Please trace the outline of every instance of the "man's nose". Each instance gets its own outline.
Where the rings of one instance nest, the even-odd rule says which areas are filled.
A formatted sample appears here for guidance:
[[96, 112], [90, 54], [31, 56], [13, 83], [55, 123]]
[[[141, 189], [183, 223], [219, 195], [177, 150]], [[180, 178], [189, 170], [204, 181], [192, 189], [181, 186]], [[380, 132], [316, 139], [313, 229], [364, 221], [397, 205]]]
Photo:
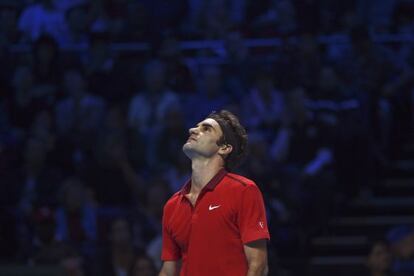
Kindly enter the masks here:
[[190, 128], [189, 131], [189, 135], [193, 135], [194, 133], [194, 136], [197, 132], [197, 128]]

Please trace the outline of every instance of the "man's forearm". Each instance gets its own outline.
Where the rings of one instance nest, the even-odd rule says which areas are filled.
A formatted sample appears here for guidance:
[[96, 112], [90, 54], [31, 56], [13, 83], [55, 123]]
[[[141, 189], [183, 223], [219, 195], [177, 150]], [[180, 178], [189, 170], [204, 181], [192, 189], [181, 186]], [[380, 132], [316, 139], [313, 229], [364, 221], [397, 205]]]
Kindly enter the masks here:
[[168, 261], [164, 262], [160, 272], [159, 272], [158, 276], [175, 276], [179, 274], [179, 266], [180, 264], [174, 261]]
[[248, 271], [247, 276], [266, 276], [268, 272], [268, 268], [266, 264], [249, 264], [249, 268]]

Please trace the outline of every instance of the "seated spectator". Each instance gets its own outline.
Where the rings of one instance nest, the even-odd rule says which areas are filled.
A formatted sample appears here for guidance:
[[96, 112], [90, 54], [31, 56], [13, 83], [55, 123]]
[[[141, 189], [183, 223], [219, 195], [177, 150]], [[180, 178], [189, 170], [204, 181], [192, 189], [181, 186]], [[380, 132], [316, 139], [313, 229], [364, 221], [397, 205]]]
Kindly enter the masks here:
[[282, 118], [285, 111], [285, 101], [283, 93], [275, 88], [273, 78], [272, 72], [262, 70], [257, 73], [254, 87], [250, 91], [248, 95], [244, 99], [243, 117], [247, 128], [251, 131], [258, 130], [262, 131], [267, 134], [276, 126], [281, 124]]
[[133, 265], [130, 273], [129, 276], [154, 276], [158, 275], [158, 271], [155, 267], [151, 258], [146, 255], [142, 254], [137, 256], [136, 257], [133, 263]]
[[130, 223], [124, 218], [118, 218], [112, 222], [109, 234], [109, 244], [101, 253], [99, 264], [98, 275], [103, 276], [127, 276], [132, 266], [133, 267], [136, 254], [136, 251], [133, 245], [133, 237]]
[[[139, 248], [144, 248], [153, 241], [161, 237], [162, 223], [162, 216], [163, 206], [171, 194], [167, 181], [161, 176], [154, 175], [148, 184], [145, 194], [145, 197], [133, 214], [134, 220], [133, 224], [135, 243]], [[159, 256], [148, 254], [157, 259], [153, 262], [159, 262]]]
[[20, 4], [16, 1], [11, 0], [7, 1], [1, 1], [0, 4], [0, 41], [6, 45], [14, 43], [18, 43], [20, 40], [22, 35], [17, 26], [18, 19], [20, 8]]
[[130, 127], [135, 127], [140, 132], [147, 133], [164, 119], [165, 115], [169, 108], [179, 106], [179, 100], [176, 94], [167, 88], [166, 77], [166, 68], [164, 63], [159, 60], [152, 60], [145, 65], [144, 72], [145, 89], [136, 94], [130, 101], [128, 119]]
[[[295, 8], [295, 1], [285, 0], [281, 1], [267, 1], [268, 4], [266, 8], [262, 10], [260, 14], [248, 25], [253, 36], [258, 37], [268, 37], [272, 35], [278, 35], [285, 36], [290, 35], [296, 32], [299, 26], [297, 20], [302, 18], [298, 18], [297, 12]], [[247, 1], [251, 3], [249, 3], [248, 8], [258, 9], [250, 6], [250, 5], [254, 5], [254, 1]], [[263, 6], [263, 4], [258, 7]]]
[[386, 238], [390, 245], [391, 251], [393, 255], [394, 259], [392, 263], [391, 270], [395, 275], [400, 276], [405, 276], [414, 275], [414, 227], [409, 225], [401, 225], [393, 228], [387, 233]]
[[50, 206], [56, 206], [56, 197], [58, 189], [58, 185], [56, 185], [62, 177], [60, 170], [49, 163], [47, 158], [48, 146], [44, 142], [37, 139], [29, 138], [25, 145], [24, 156], [24, 167], [15, 169], [15, 177], [14, 182], [20, 190], [19, 207], [20, 211], [24, 214], [30, 214], [34, 208], [45, 205]]
[[72, 136], [81, 136], [78, 138], [93, 140], [99, 127], [100, 127], [102, 122], [105, 108], [105, 102], [101, 97], [93, 95], [88, 91], [88, 89], [85, 77], [79, 70], [74, 69], [70, 69], [66, 71], [65, 70], [63, 82], [66, 97], [60, 101], [58, 103], [56, 107], [56, 122], [58, 133], [64, 136], [72, 137], [72, 139], [77, 139]]
[[46, 149], [49, 153], [55, 149], [55, 140], [56, 138], [54, 124], [52, 115], [53, 115], [51, 111], [47, 110], [42, 110], [36, 114], [30, 127], [28, 135], [34, 139], [41, 141], [45, 145]]
[[89, 17], [89, 6], [84, 3], [79, 3], [71, 6], [65, 11], [65, 15], [66, 23], [65, 32], [61, 36], [61, 43], [72, 45], [86, 45], [89, 41], [89, 30], [90, 26]]
[[306, 94], [303, 88], [296, 88], [288, 92], [287, 101], [287, 111], [286, 120], [278, 132], [274, 140], [270, 150], [272, 158], [276, 165], [280, 170], [287, 200], [295, 209], [299, 217], [299, 221], [308, 225], [314, 227], [326, 220], [330, 209], [328, 206], [333, 203], [334, 185], [334, 178], [331, 166], [333, 159], [331, 147], [332, 147], [332, 131], [331, 126], [327, 125], [306, 107]]
[[85, 243], [90, 243], [97, 240], [97, 216], [95, 207], [88, 197], [86, 189], [81, 181], [76, 178], [67, 178], [63, 183], [60, 192], [61, 200], [61, 204], [56, 211], [56, 236], [58, 240], [65, 241], [77, 246], [81, 246]]
[[58, 42], [60, 35], [64, 30], [65, 26], [64, 17], [63, 13], [56, 8], [52, 0], [42, 0], [37, 3], [30, 4], [23, 10], [21, 15], [19, 19], [19, 29], [24, 33], [25, 40], [30, 41], [34, 41], [38, 39], [41, 35], [45, 34], [53, 36]]
[[[102, 97], [109, 102], [123, 102], [130, 97], [131, 92], [130, 89], [129, 75], [119, 58], [118, 53], [112, 50], [110, 38], [108, 32], [94, 32], [89, 35], [89, 43], [88, 48], [84, 55], [81, 56], [81, 62], [82, 64], [89, 83], [89, 88], [91, 92]], [[94, 1], [94, 3], [101, 2], [99, 1]]]
[[201, 72], [199, 80], [197, 93], [184, 97], [186, 117], [188, 121], [186, 126], [191, 128], [194, 121], [201, 121], [205, 115], [215, 110], [219, 110], [225, 108], [230, 102], [230, 98], [224, 86], [224, 76], [222, 75], [222, 71], [218, 65], [206, 65], [201, 68]]
[[223, 67], [222, 75], [225, 88], [228, 90], [231, 100], [237, 102], [247, 94], [252, 81], [252, 65], [253, 67], [252, 56], [241, 32], [239, 31], [232, 31], [227, 34], [224, 41], [225, 53], [225, 63]]
[[13, 74], [12, 73], [11, 86], [13, 91], [10, 96], [8, 107], [10, 118], [10, 123], [15, 127], [21, 130], [28, 128], [32, 122], [33, 118], [37, 112], [41, 109], [45, 107], [43, 102], [37, 100], [35, 95], [34, 88], [34, 76], [33, 71], [31, 67], [27, 65], [21, 65], [16, 67]]
[[[152, 60], [145, 65], [144, 71], [145, 90], [137, 93], [131, 100], [129, 104], [128, 117], [128, 126], [132, 128], [141, 135], [143, 135], [147, 141], [151, 141], [155, 139], [157, 133], [164, 123], [164, 120], [168, 111], [172, 108], [179, 108], [181, 104], [176, 93], [172, 91], [167, 87], [166, 80], [166, 68], [164, 63], [159, 60]], [[153, 157], [154, 149], [149, 142], [145, 158], [150, 166], [154, 165], [156, 160]]]
[[[149, 187], [147, 191], [146, 198], [147, 199], [144, 206], [143, 211], [146, 218], [145, 225], [146, 223], [146, 230], [151, 232], [146, 232], [148, 236], [144, 239], [146, 244], [146, 251], [147, 255], [151, 258], [157, 268], [160, 269], [162, 264], [160, 258], [162, 247], [161, 245], [162, 241], [162, 219], [163, 207], [171, 195], [168, 185], [163, 178], [155, 178]], [[152, 235], [148, 235], [150, 233]]]
[[230, 12], [230, 6], [228, 5], [228, 1], [212, 0], [214, 1], [203, 1], [197, 15], [192, 17], [197, 21], [192, 23], [197, 26], [201, 33], [204, 39], [223, 39], [227, 33], [234, 25], [231, 19]]
[[122, 206], [129, 206], [138, 200], [142, 198], [143, 182], [138, 173], [138, 168], [136, 168], [132, 162], [129, 150], [128, 135], [126, 135], [123, 120], [123, 116], [119, 114], [120, 109], [114, 108], [108, 113], [104, 124], [99, 133], [98, 137], [95, 141], [95, 145], [92, 146], [93, 154], [82, 169], [81, 175], [93, 192], [93, 194], [99, 205], [110, 207], [115, 205]]
[[258, 132], [251, 131], [249, 134], [249, 148], [250, 154], [249, 158], [245, 162], [243, 168], [246, 172], [246, 175], [248, 175], [254, 179], [263, 186], [267, 186], [267, 181], [268, 183], [270, 176], [274, 173], [274, 168], [273, 163], [268, 161], [268, 150], [270, 146], [265, 136], [262, 132]]
[[134, 2], [129, 1], [127, 5], [127, 13], [126, 15], [124, 29], [121, 31], [119, 40], [129, 42], [139, 42], [151, 40], [151, 35], [153, 35], [151, 30], [147, 28], [148, 24], [149, 12], [145, 7], [144, 3], [137, 1], [132, 1]]
[[166, 69], [166, 82], [168, 86], [174, 91], [180, 94], [186, 95], [195, 92], [195, 84], [193, 78], [192, 73], [188, 65], [186, 64], [181, 52], [179, 42], [175, 36], [171, 35], [166, 35], [166, 37], [162, 40], [158, 54], [161, 60], [165, 63]]
[[55, 231], [56, 223], [55, 223], [53, 211], [46, 207], [37, 209], [33, 216], [33, 221], [35, 225], [35, 233], [33, 243], [33, 252], [31, 256], [31, 261], [36, 265], [61, 265], [69, 275], [79, 276], [83, 275], [82, 268], [82, 260], [74, 249], [61, 241], [60, 241], [55, 238]]
[[166, 114], [163, 125], [161, 127], [154, 143], [156, 143], [155, 149], [155, 153], [157, 157], [157, 167], [161, 168], [170, 166], [174, 161], [177, 157], [177, 155], [181, 150], [183, 144], [188, 138], [188, 132], [185, 124], [185, 120], [184, 115], [182, 110], [174, 109], [169, 109]]
[[[303, 88], [296, 88], [288, 92], [287, 105], [287, 113], [284, 122], [277, 135], [272, 146], [271, 153], [272, 158], [279, 162], [285, 162], [297, 166], [303, 176], [312, 176], [316, 175], [324, 169], [332, 161], [332, 157], [329, 147], [330, 138], [328, 128], [320, 121], [313, 112], [306, 107], [306, 93]], [[310, 143], [305, 146], [305, 142]]]
[[164, 174], [164, 175], [167, 180], [169, 184], [170, 191], [174, 192], [174, 193], [180, 190], [187, 180], [190, 179], [191, 175], [191, 171], [189, 169], [191, 166], [190, 160], [183, 153], [179, 153], [172, 162], [169, 167]]
[[33, 92], [34, 97], [39, 99], [49, 106], [53, 106], [53, 105], [58, 97], [58, 86], [62, 76], [62, 69], [61, 54], [57, 42], [53, 37], [46, 35], [41, 35], [32, 45], [32, 49], [31, 56], [32, 60], [33, 76], [34, 87]]
[[112, 53], [110, 49], [110, 41], [107, 32], [95, 32], [90, 35], [88, 49], [82, 60], [87, 77], [95, 77], [100, 75], [98, 74], [107, 74], [111, 72], [114, 66], [116, 60]]
[[390, 276], [395, 274], [391, 274], [391, 267], [392, 257], [389, 246], [387, 242], [382, 240], [378, 240], [373, 242], [370, 244], [369, 253], [367, 257], [366, 264], [366, 268], [368, 271], [368, 273], [363, 275], [378, 276]]
[[145, 10], [145, 14], [148, 14], [147, 21], [147, 26], [151, 26], [151, 30], [152, 30], [149, 34], [152, 39], [157, 39], [157, 36], [164, 31], [175, 30], [179, 29], [187, 14], [187, 2], [189, 1], [183, 0], [157, 1], [147, 0], [143, 0], [138, 2], [140, 2]]

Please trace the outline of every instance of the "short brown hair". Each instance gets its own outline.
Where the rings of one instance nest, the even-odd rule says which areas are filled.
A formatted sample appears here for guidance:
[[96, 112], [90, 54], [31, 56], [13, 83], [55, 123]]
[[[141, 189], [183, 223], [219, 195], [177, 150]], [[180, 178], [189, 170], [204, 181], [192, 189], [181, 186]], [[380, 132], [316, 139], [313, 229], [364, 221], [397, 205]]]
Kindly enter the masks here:
[[232, 151], [225, 158], [225, 168], [230, 171], [240, 165], [247, 153], [247, 149], [248, 139], [246, 131], [239, 121], [236, 115], [227, 110], [222, 110], [218, 112], [214, 111], [208, 115], [207, 119], [208, 118], [214, 119], [220, 126], [222, 130], [223, 134], [221, 138], [217, 142], [218, 145], [223, 145], [228, 144], [232, 146]]

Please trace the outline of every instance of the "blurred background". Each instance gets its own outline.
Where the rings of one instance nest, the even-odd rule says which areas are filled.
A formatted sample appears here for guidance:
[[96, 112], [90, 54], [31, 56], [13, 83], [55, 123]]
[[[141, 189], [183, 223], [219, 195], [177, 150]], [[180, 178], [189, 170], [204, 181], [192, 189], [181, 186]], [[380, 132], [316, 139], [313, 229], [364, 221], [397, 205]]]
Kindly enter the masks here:
[[190, 163], [180, 150], [188, 135], [188, 129], [214, 110], [227, 109], [237, 114], [249, 132], [250, 154], [238, 172], [256, 181], [264, 195], [270, 227], [269, 257], [270, 275], [400, 275], [414, 275], [414, 1], [409, 0], [123, 0], [0, 0], [0, 275], [84, 275], [155, 276], [160, 266], [162, 206], [190, 177]]

